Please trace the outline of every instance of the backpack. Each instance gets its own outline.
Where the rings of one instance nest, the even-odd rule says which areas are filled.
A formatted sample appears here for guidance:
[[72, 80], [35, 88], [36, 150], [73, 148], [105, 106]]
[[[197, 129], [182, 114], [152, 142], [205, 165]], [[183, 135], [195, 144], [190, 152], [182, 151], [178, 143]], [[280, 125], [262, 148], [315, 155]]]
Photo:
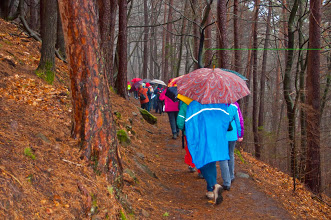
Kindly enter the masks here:
[[149, 98], [152, 94], [152, 93], [148, 87], [147, 96], [149, 96]]

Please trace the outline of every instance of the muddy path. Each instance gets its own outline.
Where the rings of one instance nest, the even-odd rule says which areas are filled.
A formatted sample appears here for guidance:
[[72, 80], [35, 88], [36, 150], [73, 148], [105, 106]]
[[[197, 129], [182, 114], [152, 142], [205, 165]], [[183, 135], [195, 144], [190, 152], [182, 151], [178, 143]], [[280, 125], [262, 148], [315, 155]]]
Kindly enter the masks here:
[[[155, 152], [157, 160], [157, 165], [154, 169], [159, 180], [159, 190], [151, 194], [154, 205], [160, 207], [161, 211], [165, 213], [172, 219], [292, 219], [291, 215], [279, 204], [273, 199], [260, 190], [252, 178], [247, 175], [245, 164], [236, 159], [236, 165], [235, 170], [236, 174], [236, 178], [232, 185], [231, 190], [223, 192], [224, 201], [219, 205], [215, 206], [205, 197], [206, 189], [206, 184], [204, 180], [199, 178], [197, 172], [189, 172], [188, 167], [184, 162], [185, 150], [182, 148], [181, 139], [173, 140], [171, 134], [167, 114], [163, 115], [156, 115], [160, 126], [159, 134], [155, 139], [158, 143], [156, 149], [149, 149]], [[222, 183], [219, 166], [217, 164], [218, 174], [218, 184]]]

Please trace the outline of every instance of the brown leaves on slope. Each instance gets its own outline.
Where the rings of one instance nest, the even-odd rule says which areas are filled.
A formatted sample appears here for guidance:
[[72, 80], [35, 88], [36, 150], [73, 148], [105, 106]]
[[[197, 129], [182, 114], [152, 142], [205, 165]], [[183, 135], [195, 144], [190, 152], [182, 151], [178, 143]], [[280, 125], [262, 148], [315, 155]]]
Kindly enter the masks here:
[[63, 86], [59, 86], [56, 88], [50, 85], [45, 84], [37, 80], [23, 76], [16, 75], [14, 76], [10, 76], [3, 79], [7, 86], [6, 88], [0, 88], [0, 98], [7, 98], [21, 104], [26, 104], [40, 108], [39, 110], [50, 111], [58, 116], [64, 111], [71, 111], [70, 103], [69, 92], [67, 88]]
[[249, 162], [250, 165], [248, 171], [253, 178], [257, 183], [264, 191], [268, 195], [277, 200], [296, 218], [301, 219], [329, 219], [331, 215], [331, 207], [327, 204], [331, 204], [330, 198], [322, 194], [322, 200], [316, 200], [317, 197], [307, 190], [303, 184], [296, 179], [296, 191], [293, 191], [293, 178], [279, 170], [265, 163], [255, 159], [253, 156], [245, 152], [241, 152], [245, 160]]

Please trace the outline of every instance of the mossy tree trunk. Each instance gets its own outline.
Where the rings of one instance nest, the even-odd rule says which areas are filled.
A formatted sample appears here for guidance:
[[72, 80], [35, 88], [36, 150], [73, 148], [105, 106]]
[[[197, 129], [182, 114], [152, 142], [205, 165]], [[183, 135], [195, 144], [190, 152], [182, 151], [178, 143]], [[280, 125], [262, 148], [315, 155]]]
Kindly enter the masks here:
[[55, 62], [55, 48], [57, 33], [57, 0], [41, 0], [41, 10], [42, 14], [41, 21], [42, 19], [41, 33], [42, 41], [41, 56], [39, 64], [37, 71], [41, 71], [46, 78], [47, 82], [52, 82], [54, 78]]

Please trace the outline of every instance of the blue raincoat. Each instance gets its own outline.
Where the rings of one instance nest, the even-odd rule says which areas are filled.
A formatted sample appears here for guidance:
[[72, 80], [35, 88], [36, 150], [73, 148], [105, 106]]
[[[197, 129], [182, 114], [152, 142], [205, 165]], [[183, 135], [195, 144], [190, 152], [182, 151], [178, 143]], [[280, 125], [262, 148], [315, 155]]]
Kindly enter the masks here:
[[185, 124], [188, 147], [192, 157], [193, 162], [198, 169], [211, 162], [219, 161], [224, 160], [229, 160], [228, 141], [226, 138], [226, 135], [230, 120], [228, 109], [229, 108], [227, 104], [201, 104], [196, 101], [192, 101], [187, 108]]

